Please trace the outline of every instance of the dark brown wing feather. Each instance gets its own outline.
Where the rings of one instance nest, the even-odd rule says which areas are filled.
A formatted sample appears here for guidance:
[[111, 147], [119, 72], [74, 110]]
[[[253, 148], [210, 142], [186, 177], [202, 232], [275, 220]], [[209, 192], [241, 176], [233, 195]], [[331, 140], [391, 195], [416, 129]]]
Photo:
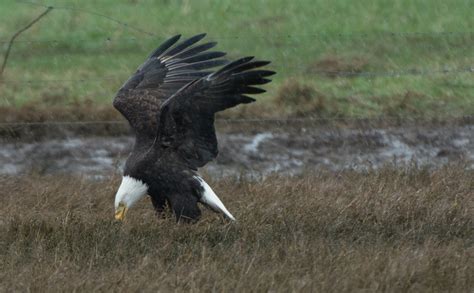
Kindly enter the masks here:
[[276, 72], [255, 69], [270, 63], [266, 61], [252, 61], [253, 57], [247, 57], [235, 61], [223, 67], [216, 72], [188, 84], [162, 104], [159, 117], [158, 136], [158, 142], [157, 147], [170, 150], [174, 157], [179, 159], [190, 168], [197, 169], [216, 157], [218, 152], [217, 141], [214, 126], [214, 117], [215, 113], [240, 104], [250, 103], [256, 100], [245, 95], [265, 92], [264, 90], [253, 86], [271, 82], [267, 77], [272, 75]]
[[217, 45], [213, 42], [196, 45], [199, 41], [205, 37], [205, 34], [200, 34], [178, 43], [180, 35], [174, 36], [163, 43], [156, 49], [152, 52], [148, 58], [124, 84], [115, 97], [113, 103], [114, 107], [123, 114], [137, 134], [141, 134], [151, 136], [155, 136], [157, 132], [157, 115], [162, 101], [175, 93], [185, 85], [194, 80], [210, 74], [206, 69], [225, 64], [226, 60], [220, 58], [226, 54], [223, 52], [206, 51]]

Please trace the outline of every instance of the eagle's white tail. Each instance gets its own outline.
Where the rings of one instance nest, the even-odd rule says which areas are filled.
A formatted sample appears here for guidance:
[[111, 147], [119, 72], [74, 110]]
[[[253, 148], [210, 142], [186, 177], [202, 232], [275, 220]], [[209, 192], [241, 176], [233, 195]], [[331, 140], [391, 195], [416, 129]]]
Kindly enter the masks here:
[[233, 221], [235, 221], [235, 219], [232, 214], [228, 211], [222, 202], [207, 183], [200, 177], [199, 176], [195, 176], [196, 179], [200, 182], [203, 189], [202, 198], [201, 196], [200, 202], [207, 205], [208, 206], [214, 211], [223, 213], [224, 215]]

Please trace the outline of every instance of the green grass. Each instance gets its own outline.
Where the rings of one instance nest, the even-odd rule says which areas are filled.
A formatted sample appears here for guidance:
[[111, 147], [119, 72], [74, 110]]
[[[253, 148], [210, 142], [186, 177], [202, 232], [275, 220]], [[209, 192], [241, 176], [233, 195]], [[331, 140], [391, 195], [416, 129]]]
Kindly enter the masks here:
[[[411, 107], [417, 109], [417, 115], [427, 113], [431, 116], [456, 116], [474, 114], [474, 73], [366, 77], [362, 76], [333, 78], [315, 74], [315, 70], [367, 71], [371, 72], [404, 71], [413, 69], [437, 71], [446, 69], [474, 67], [474, 43], [472, 3], [461, 0], [439, 1], [414, 1], [406, 0], [389, 3], [385, 1], [282, 1], [218, 1], [108, 1], [80, 1], [40, 2], [61, 7], [74, 7], [103, 14], [155, 34], [151, 36], [98, 16], [78, 10], [56, 9], [19, 37], [13, 48], [4, 77], [6, 82], [0, 85], [0, 106], [18, 106], [50, 97], [61, 97], [59, 103], [67, 104], [71, 101], [89, 99], [99, 103], [108, 103], [119, 86], [153, 48], [165, 38], [177, 33], [188, 36], [201, 32], [207, 32], [210, 38], [220, 42], [218, 49], [227, 50], [232, 58], [244, 55], [253, 55], [273, 61], [272, 68], [278, 72], [264, 100], [271, 101], [284, 81], [292, 78], [310, 85], [326, 95], [335, 109], [332, 114], [347, 116], [377, 116], [398, 97], [410, 92], [424, 98], [412, 102]], [[3, 42], [45, 8], [10, 1], [0, 3], [0, 38]], [[86, 80], [82, 82], [37, 82], [30, 84], [13, 82], [25, 80]], [[336, 67], [327, 67], [322, 60], [338, 60]], [[39, 42], [20, 42], [23, 40], [38, 40]], [[402, 32], [392, 36], [389, 32]]]

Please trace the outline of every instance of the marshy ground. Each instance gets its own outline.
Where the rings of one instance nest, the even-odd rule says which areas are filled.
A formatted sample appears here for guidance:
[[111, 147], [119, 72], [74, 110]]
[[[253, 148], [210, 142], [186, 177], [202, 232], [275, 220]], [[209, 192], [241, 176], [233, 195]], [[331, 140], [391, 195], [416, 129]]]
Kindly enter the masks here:
[[[469, 169], [474, 169], [474, 124], [428, 125], [421, 125], [382, 127], [354, 126], [350, 127], [340, 127], [333, 125], [320, 125], [308, 124], [285, 126], [276, 127], [271, 121], [252, 130], [256, 123], [243, 121], [232, 125], [235, 130], [225, 130], [218, 133], [220, 153], [216, 160], [207, 165], [202, 171], [214, 177], [236, 176], [241, 175], [250, 177], [275, 173], [290, 175], [303, 174], [309, 170], [327, 169], [337, 171], [348, 169], [363, 170], [380, 168], [387, 165], [402, 167], [414, 165], [422, 167], [437, 168], [453, 162], [461, 162]], [[0, 152], [0, 174], [20, 174], [33, 171], [44, 174], [82, 174], [90, 176], [108, 176], [119, 172], [133, 145], [133, 136], [81, 136], [68, 134], [68, 129], [52, 129], [47, 130], [58, 137], [38, 139], [0, 139], [3, 143]], [[93, 134], [93, 127], [88, 130]]]

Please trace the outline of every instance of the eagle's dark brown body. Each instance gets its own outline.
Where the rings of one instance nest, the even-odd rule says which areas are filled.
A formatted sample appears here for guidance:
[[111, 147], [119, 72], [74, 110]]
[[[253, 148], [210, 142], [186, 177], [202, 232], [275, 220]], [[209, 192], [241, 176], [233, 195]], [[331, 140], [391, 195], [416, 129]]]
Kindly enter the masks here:
[[[205, 187], [197, 176], [195, 171], [217, 156], [218, 150], [214, 126], [214, 117], [215, 113], [240, 104], [255, 101], [244, 94], [255, 94], [265, 92], [261, 89], [253, 86], [270, 82], [265, 78], [275, 73], [271, 71], [256, 69], [269, 63], [265, 61], [253, 61], [252, 57], [242, 58], [230, 63], [223, 59], [224, 52], [208, 52], [216, 43], [196, 44], [206, 35], [202, 34], [178, 43], [179, 36], [172, 37], [154, 51], [121, 88], [114, 99], [113, 105], [129, 122], [136, 136], [135, 145], [125, 165], [124, 176], [128, 176], [146, 184], [156, 210], [161, 211], [168, 202], [177, 218], [198, 219], [200, 214], [197, 202], [205, 202], [202, 197]], [[209, 69], [217, 66], [224, 66], [214, 72]]]

